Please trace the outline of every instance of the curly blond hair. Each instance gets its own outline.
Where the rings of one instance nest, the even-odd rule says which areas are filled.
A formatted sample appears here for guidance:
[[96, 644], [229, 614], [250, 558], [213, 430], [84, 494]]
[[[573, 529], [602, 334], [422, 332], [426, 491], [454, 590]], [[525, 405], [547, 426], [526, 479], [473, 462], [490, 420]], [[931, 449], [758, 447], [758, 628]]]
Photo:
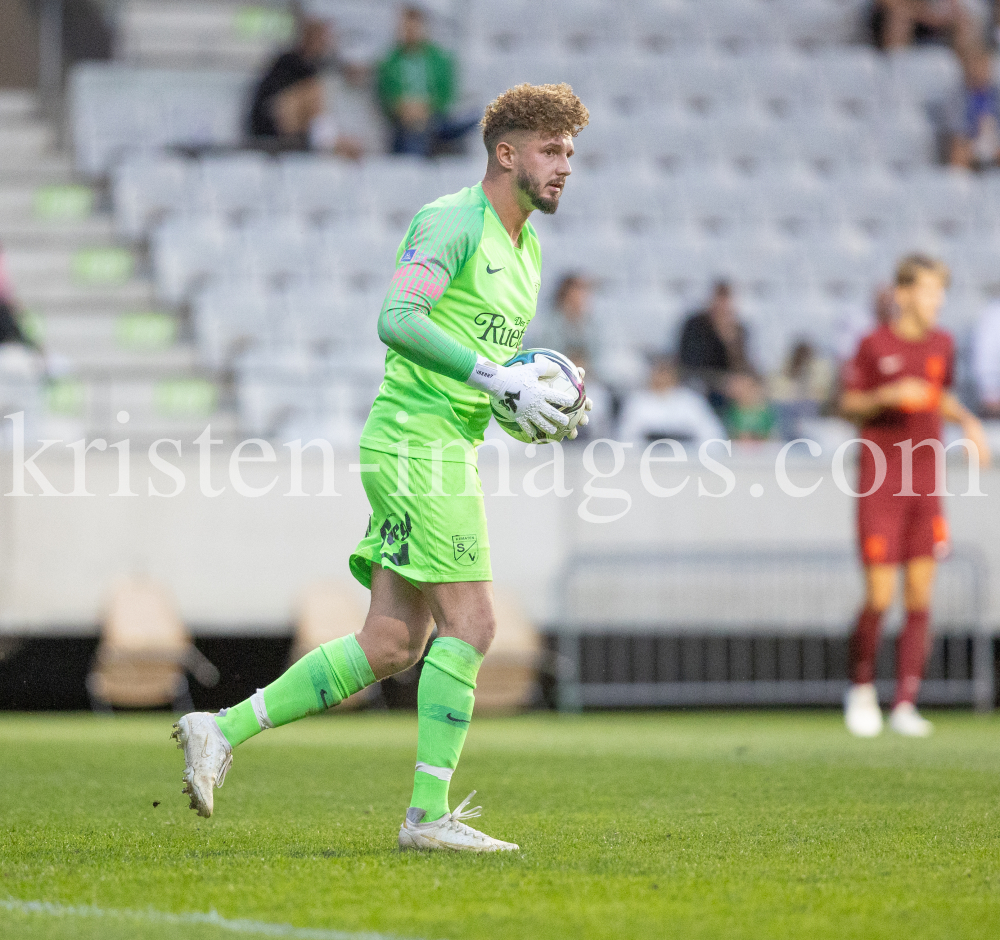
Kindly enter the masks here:
[[568, 135], [574, 137], [589, 123], [589, 112], [567, 83], [535, 85], [524, 83], [506, 90], [487, 106], [481, 124], [484, 142], [491, 155], [504, 135], [512, 131], [527, 131], [549, 133], [553, 135]]

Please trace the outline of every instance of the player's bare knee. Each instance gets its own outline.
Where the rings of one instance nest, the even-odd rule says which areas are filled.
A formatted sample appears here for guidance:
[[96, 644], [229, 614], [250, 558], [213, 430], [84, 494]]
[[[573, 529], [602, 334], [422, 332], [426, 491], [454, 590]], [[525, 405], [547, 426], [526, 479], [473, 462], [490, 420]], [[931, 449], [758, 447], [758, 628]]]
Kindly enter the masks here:
[[881, 614], [885, 612], [891, 605], [894, 593], [894, 585], [869, 584], [866, 594], [865, 605], [867, 609]]

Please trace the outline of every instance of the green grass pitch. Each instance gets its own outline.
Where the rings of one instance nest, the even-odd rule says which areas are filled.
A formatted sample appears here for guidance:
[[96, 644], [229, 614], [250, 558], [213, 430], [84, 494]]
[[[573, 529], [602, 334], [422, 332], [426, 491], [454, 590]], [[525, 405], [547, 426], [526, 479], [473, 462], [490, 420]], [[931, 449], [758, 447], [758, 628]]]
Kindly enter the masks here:
[[[1000, 937], [1000, 719], [941, 712], [931, 740], [851, 740], [836, 713], [694, 713], [543, 716], [475, 720], [452, 789], [453, 805], [477, 787], [483, 830], [522, 845], [517, 854], [490, 857], [400, 854], [395, 834], [408, 800], [415, 749], [415, 718], [397, 714], [331, 715], [263, 734], [239, 749], [212, 820], [198, 820], [181, 794], [182, 755], [169, 740], [170, 716], [0, 716], [0, 922], [4, 940], [131, 937], [206, 940], [235, 936], [356, 937], [362, 934], [435, 940], [530, 938], [960, 938]], [[212, 911], [226, 922], [192, 922], [187, 914]]]

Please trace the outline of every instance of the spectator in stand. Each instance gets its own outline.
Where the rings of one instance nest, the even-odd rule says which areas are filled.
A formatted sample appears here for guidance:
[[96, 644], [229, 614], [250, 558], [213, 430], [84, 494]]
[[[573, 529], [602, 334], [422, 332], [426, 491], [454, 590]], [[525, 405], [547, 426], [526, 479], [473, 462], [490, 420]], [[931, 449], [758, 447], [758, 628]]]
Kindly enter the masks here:
[[567, 357], [585, 372], [585, 382], [587, 395], [593, 403], [593, 409], [590, 413], [589, 421], [586, 426], [578, 428], [578, 435], [575, 441], [584, 442], [610, 437], [613, 421], [618, 408], [618, 404], [611, 392], [592, 369], [588, 351], [583, 347], [566, 346], [568, 347], [548, 347], [561, 349]]
[[40, 353], [39, 345], [24, 331], [14, 295], [13, 286], [6, 269], [2, 246], [0, 246], [0, 346], [16, 345]]
[[744, 373], [732, 377], [729, 383], [730, 400], [723, 415], [726, 429], [731, 439], [743, 441], [764, 441], [771, 437], [775, 428], [776, 420], [775, 412], [767, 399], [763, 383], [754, 375]]
[[779, 437], [787, 441], [803, 436], [802, 422], [818, 416], [823, 406], [831, 400], [835, 377], [835, 369], [829, 360], [820, 356], [808, 341], [798, 341], [793, 347], [783, 368], [769, 380], [769, 391], [777, 421]]
[[[0, 246], [0, 402], [1, 414], [24, 412], [24, 426], [28, 440], [35, 435], [41, 409], [41, 390], [46, 371], [46, 360], [39, 346], [24, 330], [4, 260], [2, 246]], [[0, 439], [9, 447], [11, 426], [10, 422], [4, 422], [5, 427], [0, 428]]]
[[361, 157], [363, 147], [353, 138], [338, 134], [327, 111], [323, 83], [320, 74], [333, 49], [333, 34], [330, 24], [324, 20], [305, 18], [300, 22], [298, 42], [295, 47], [279, 54], [256, 85], [247, 122], [247, 133], [253, 143], [275, 150], [330, 150], [337, 154], [354, 159]]
[[653, 361], [646, 390], [634, 393], [626, 401], [621, 414], [620, 435], [623, 441], [642, 445], [663, 438], [698, 444], [706, 440], [725, 437], [724, 430], [715, 413], [703, 396], [692, 389], [680, 384], [677, 366], [670, 357], [660, 356]]
[[563, 276], [558, 285], [551, 310], [533, 321], [528, 334], [526, 346], [551, 348], [563, 352], [571, 348], [584, 351], [588, 360], [592, 362], [599, 348], [596, 325], [591, 312], [592, 284], [586, 277], [577, 273], [571, 273]]
[[449, 54], [429, 40], [425, 13], [417, 6], [405, 6], [401, 12], [398, 43], [378, 66], [378, 95], [380, 104], [391, 125], [393, 135], [391, 148], [393, 153], [431, 156], [444, 151], [478, 123], [478, 117], [455, 121], [449, 119], [449, 111], [455, 100], [454, 62]]
[[703, 387], [713, 408], [719, 413], [723, 413], [731, 398], [729, 383], [734, 376], [742, 374], [756, 375], [747, 355], [747, 330], [738, 318], [730, 284], [724, 280], [715, 284], [710, 302], [706, 308], [690, 315], [683, 325], [679, 346], [679, 360], [686, 379], [693, 380]]
[[982, 35], [981, 11], [961, 0], [875, 0], [872, 10], [871, 23], [875, 44], [879, 49], [888, 51], [913, 45], [930, 43], [951, 44], [955, 49], [968, 48]]
[[984, 418], [996, 420], [1000, 418], [1000, 301], [995, 301], [987, 307], [975, 329], [973, 337], [972, 360], [972, 370], [978, 397], [980, 413]]
[[993, 57], [984, 47], [978, 46], [961, 56], [964, 83], [951, 97], [945, 113], [945, 127], [949, 137], [948, 159], [951, 166], [967, 169], [976, 169], [993, 166], [1000, 162], [1000, 90], [995, 79]]

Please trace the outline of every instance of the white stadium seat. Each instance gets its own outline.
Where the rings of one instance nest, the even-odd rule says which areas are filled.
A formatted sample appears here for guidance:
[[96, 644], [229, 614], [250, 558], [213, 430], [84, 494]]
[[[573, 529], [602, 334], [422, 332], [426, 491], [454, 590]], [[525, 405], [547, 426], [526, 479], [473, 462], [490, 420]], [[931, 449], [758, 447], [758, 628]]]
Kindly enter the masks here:
[[222, 271], [234, 258], [240, 258], [239, 241], [232, 231], [214, 220], [201, 217], [178, 217], [165, 221], [151, 236], [151, 250], [157, 294], [162, 301], [171, 304], [178, 304], [186, 300], [194, 289]]
[[142, 69], [114, 63], [86, 62], [75, 67], [71, 73], [69, 98], [76, 166], [81, 173], [94, 176], [105, 173], [113, 163], [131, 151], [165, 147], [233, 146], [241, 141], [244, 110], [253, 75], [239, 71]]
[[147, 154], [126, 160], [114, 168], [111, 174], [111, 182], [116, 229], [127, 238], [138, 239], [168, 215], [183, 212], [190, 208], [193, 175], [191, 161], [162, 154]]
[[[920, 248], [938, 252], [955, 267], [951, 322], [965, 323], [988, 292], [1000, 289], [998, 269], [1000, 175], [956, 176], [941, 168], [934, 114], [961, 78], [954, 55], [944, 48], [920, 47], [885, 55], [859, 43], [867, 0], [652, 0], [616, 5], [594, 0], [568, 13], [558, 0], [442, 0], [433, 4], [433, 28], [461, 37], [461, 87], [478, 107], [515, 82], [569, 81], [591, 111], [591, 124], [575, 141], [574, 171], [555, 216], [533, 215], [543, 248], [543, 306], [561, 276], [574, 271], [594, 278], [598, 311], [613, 327], [615, 348], [663, 348], [686, 311], [703, 302], [715, 277], [732, 278], [751, 324], [761, 365], [778, 364], [792, 338], [805, 335], [822, 346], [844, 308], [867, 306], [874, 286], [889, 277], [899, 253]], [[244, 427], [268, 434], [285, 427], [317, 427], [333, 412], [342, 429], [352, 425], [385, 356], [374, 328], [407, 224], [422, 204], [480, 181], [487, 161], [477, 134], [469, 134], [468, 155], [424, 160], [372, 155], [359, 162], [298, 152], [277, 157], [237, 153], [252, 71], [142, 68], [172, 44], [189, 64], [210, 47], [220, 50], [219, 65], [247, 60], [272, 48], [264, 37], [225, 38], [226, 27], [196, 4], [178, 0], [175, 25], [148, 0], [134, 0], [136, 14], [168, 24], [158, 44], [148, 32], [127, 36], [130, 63], [79, 65], [69, 81], [76, 166], [86, 176], [110, 173], [117, 231], [129, 239], [148, 237], [158, 299], [170, 305], [190, 302], [199, 357], [206, 368], [238, 368], [237, 397]], [[394, 27], [397, 10], [390, 0], [307, 0], [305, 8], [336, 21], [347, 61], [372, 61]], [[197, 20], [206, 24], [203, 49], [184, 31]]]
[[232, 154], [206, 156], [200, 160], [200, 176], [201, 198], [204, 210], [221, 218], [237, 220], [267, 211], [273, 193], [278, 188], [278, 175], [274, 161], [260, 153], [244, 152]]

